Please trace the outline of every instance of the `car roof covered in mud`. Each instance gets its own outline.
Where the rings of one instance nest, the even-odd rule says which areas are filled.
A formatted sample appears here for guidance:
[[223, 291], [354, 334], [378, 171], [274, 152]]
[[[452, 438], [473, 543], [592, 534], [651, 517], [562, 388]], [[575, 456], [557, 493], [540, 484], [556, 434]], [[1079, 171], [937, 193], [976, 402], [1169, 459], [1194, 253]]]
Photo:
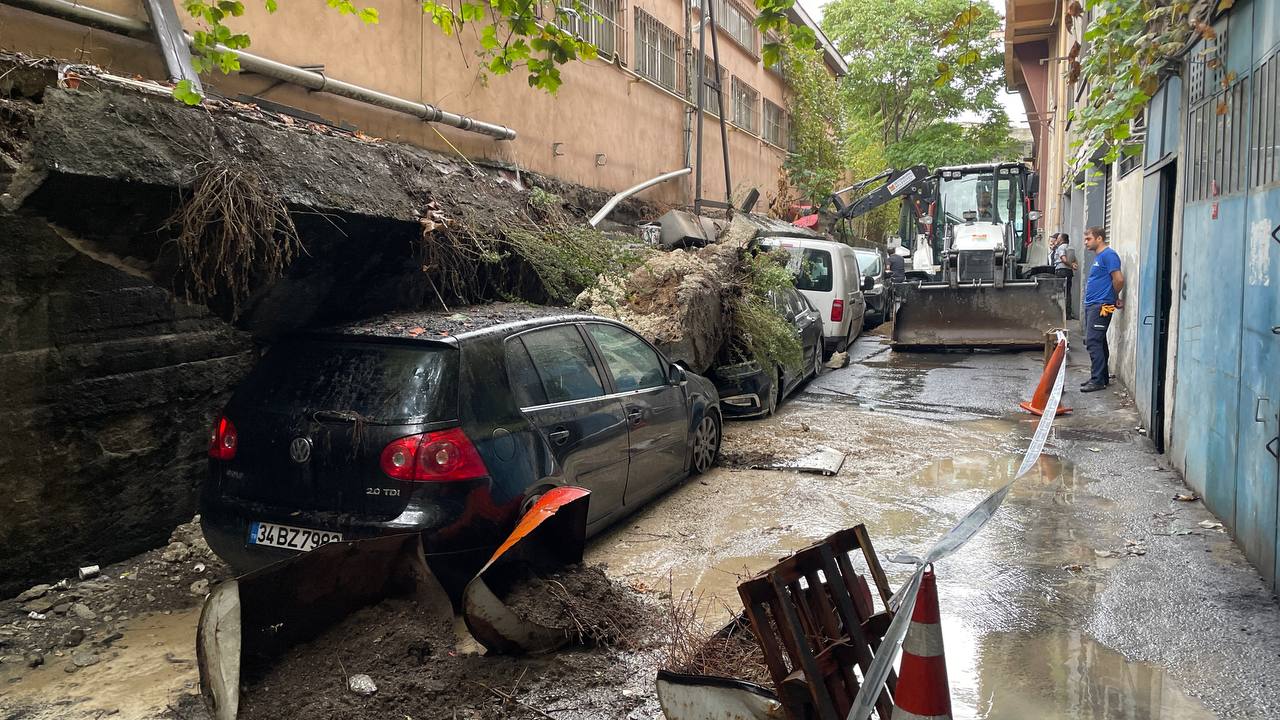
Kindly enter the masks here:
[[309, 334], [326, 336], [363, 337], [401, 340], [448, 341], [502, 330], [539, 321], [608, 320], [599, 316], [567, 308], [514, 303], [494, 303], [485, 305], [465, 306], [446, 311], [416, 311], [388, 314], [319, 329]]

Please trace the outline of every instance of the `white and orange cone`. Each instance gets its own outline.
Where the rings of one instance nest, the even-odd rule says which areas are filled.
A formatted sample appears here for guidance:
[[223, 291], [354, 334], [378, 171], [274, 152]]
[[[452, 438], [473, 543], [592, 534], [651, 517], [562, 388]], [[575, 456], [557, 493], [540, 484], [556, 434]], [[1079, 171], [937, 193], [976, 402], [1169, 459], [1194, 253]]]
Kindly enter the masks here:
[[[1049, 361], [1044, 370], [1031, 400], [1020, 403], [1021, 408], [1038, 416], [1043, 415], [1055, 382], [1058, 373], [1065, 361], [1067, 345], [1066, 340], [1062, 339], [1058, 343]], [[1060, 402], [1055, 415], [1064, 415], [1072, 412], [1071, 408]]]
[[950, 720], [952, 716], [950, 692], [946, 669], [935, 575], [930, 567], [923, 575], [910, 625], [902, 646], [902, 659], [894, 698], [896, 706], [892, 720]]

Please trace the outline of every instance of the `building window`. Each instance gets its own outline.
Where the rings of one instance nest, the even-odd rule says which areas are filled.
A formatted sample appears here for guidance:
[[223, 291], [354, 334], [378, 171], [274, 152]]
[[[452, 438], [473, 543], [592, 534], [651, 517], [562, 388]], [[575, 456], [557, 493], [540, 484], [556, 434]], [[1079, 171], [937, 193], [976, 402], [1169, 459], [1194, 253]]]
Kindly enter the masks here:
[[1251, 187], [1259, 187], [1280, 181], [1280, 114], [1275, 111], [1280, 85], [1280, 52], [1275, 52], [1253, 70], [1251, 78], [1253, 85], [1252, 95], [1254, 106], [1251, 134], [1252, 173]]
[[[701, 88], [697, 88], [700, 64], [699, 58], [695, 56], [691, 61], [691, 66], [688, 71], [695, 86], [694, 93], [701, 92], [702, 108], [715, 116], [719, 116], [718, 94], [728, 82], [727, 70], [720, 68], [718, 85], [712, 73], [715, 65], [711, 58], [704, 58], [706, 71]], [[696, 102], [696, 96], [690, 98], [690, 102]]]
[[636, 42], [634, 68], [638, 74], [673, 92], [677, 92], [679, 78], [678, 72], [681, 43], [678, 35], [641, 9], [636, 7], [634, 31]]
[[1130, 141], [1121, 148], [1121, 157], [1119, 163], [1119, 177], [1123, 177], [1143, 164], [1143, 146], [1146, 140], [1146, 111], [1140, 111], [1136, 118], [1130, 122], [1131, 133]]
[[1234, 83], [1228, 88], [1210, 95], [1190, 111], [1188, 126], [1188, 145], [1191, 164], [1187, 191], [1189, 200], [1194, 202], [1240, 191], [1246, 188], [1246, 148], [1248, 144], [1245, 90], [1251, 78], [1247, 77]]
[[763, 136], [765, 141], [780, 148], [785, 147], [788, 140], [788, 134], [785, 110], [766, 99], [763, 103]]
[[733, 123], [739, 127], [754, 134], [759, 132], [758, 113], [757, 109], [759, 105], [759, 92], [734, 75], [731, 84], [733, 112], [732, 113]]
[[622, 21], [623, 0], [578, 0], [578, 8], [567, 7], [556, 11], [556, 26], [594, 45], [601, 57], [625, 61], [625, 30]]
[[716, 24], [736, 42], [754, 56], [759, 57], [759, 40], [753, 24], [755, 13], [749, 13], [733, 2], [722, 0], [709, 0], [715, 3], [713, 8]]

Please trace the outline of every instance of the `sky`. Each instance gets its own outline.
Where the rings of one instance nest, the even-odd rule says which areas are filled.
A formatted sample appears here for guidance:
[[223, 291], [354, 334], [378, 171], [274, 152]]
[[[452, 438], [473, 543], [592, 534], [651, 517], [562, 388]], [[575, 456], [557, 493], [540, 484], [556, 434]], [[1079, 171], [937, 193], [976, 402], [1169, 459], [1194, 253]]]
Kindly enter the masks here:
[[[1025, 110], [1020, 96], [1016, 93], [1005, 93], [1000, 98], [1010, 118], [1012, 124], [1023, 127], [1028, 126]], [[829, 0], [797, 0], [807, 13], [816, 21], [820, 23], [823, 15], [823, 6]], [[1004, 14], [1004, 0], [986, 0], [1002, 18]], [[961, 121], [977, 121], [982, 119], [975, 114], [967, 113], [954, 119]]]

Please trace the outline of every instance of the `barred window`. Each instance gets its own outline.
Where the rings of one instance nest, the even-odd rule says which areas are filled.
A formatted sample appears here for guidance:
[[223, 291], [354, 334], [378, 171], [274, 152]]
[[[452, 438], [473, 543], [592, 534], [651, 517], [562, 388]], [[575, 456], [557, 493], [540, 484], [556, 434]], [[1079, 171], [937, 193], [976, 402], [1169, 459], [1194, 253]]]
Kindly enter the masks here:
[[576, 5], [572, 3], [565, 5], [571, 12], [556, 12], [556, 26], [593, 44], [601, 57], [625, 61], [625, 29], [622, 22], [623, 0], [576, 0]]
[[753, 24], [755, 14], [745, 10], [735, 3], [727, 0], [709, 0], [715, 3], [714, 10], [716, 24], [728, 35], [754, 56], [759, 56], [759, 39]]
[[1274, 111], [1280, 101], [1280, 51], [1273, 53], [1253, 70], [1251, 77], [1254, 107], [1251, 133], [1252, 173], [1250, 187], [1259, 187], [1280, 181], [1280, 113]]
[[1190, 111], [1188, 125], [1188, 146], [1191, 165], [1187, 190], [1188, 200], [1198, 201], [1243, 190], [1246, 186], [1245, 164], [1246, 157], [1245, 149], [1249, 142], [1246, 133], [1247, 110], [1245, 103], [1246, 80], [1237, 81], [1228, 88], [1211, 94]]
[[785, 112], [782, 108], [766, 99], [763, 103], [763, 136], [765, 141], [780, 148], [784, 147], [788, 140], [787, 121]]
[[[719, 74], [719, 83], [716, 87], [716, 79], [713, 75], [714, 63], [711, 58], [703, 58], [706, 68], [703, 84], [701, 88], [696, 87], [701, 64], [699, 58], [695, 56], [691, 60], [691, 66], [688, 71], [695, 86], [694, 93], [701, 92], [702, 104], [703, 109], [715, 116], [719, 116], [718, 90], [722, 92], [728, 81], [728, 72], [721, 66]], [[696, 102], [696, 95], [690, 98], [690, 102]]]
[[635, 69], [638, 74], [671, 91], [676, 92], [678, 85], [678, 58], [681, 52], [681, 41], [676, 33], [639, 8], [636, 8], [634, 30], [636, 43], [634, 65]]
[[731, 86], [733, 105], [733, 123], [739, 127], [752, 133], [758, 133], [759, 129], [757, 109], [759, 102], [759, 92], [736, 76], [733, 76]]

